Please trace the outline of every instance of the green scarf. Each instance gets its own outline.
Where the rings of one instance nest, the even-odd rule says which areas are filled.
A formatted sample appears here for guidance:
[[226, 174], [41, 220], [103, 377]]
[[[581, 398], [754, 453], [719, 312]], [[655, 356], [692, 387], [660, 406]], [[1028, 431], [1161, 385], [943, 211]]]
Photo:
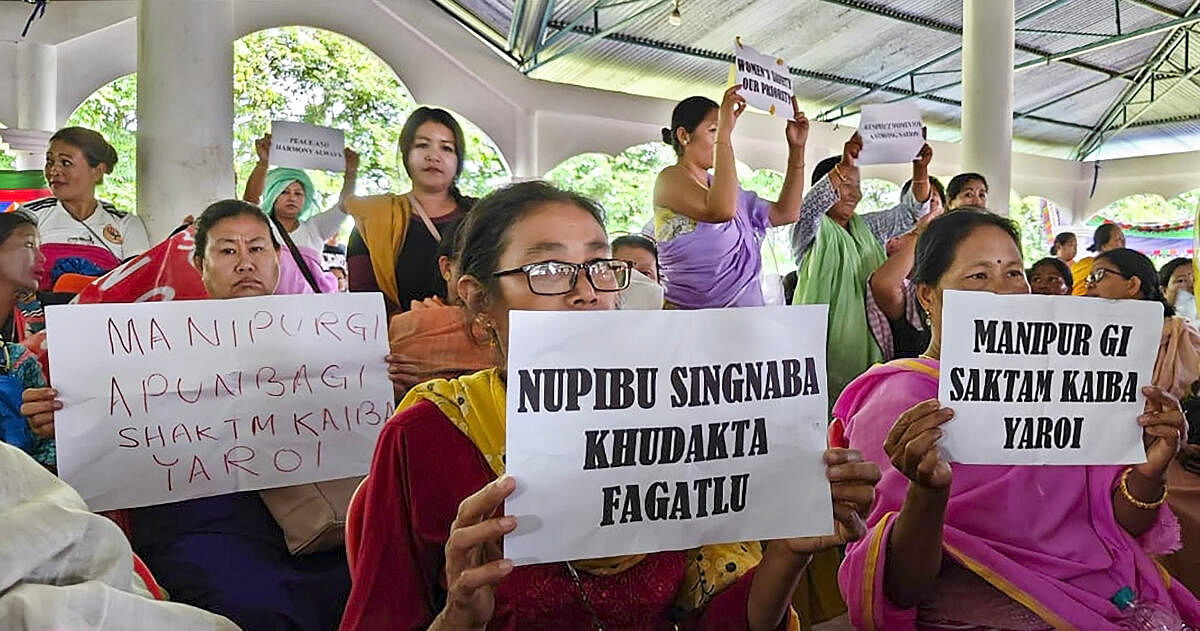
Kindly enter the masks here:
[[299, 216], [299, 221], [303, 222], [318, 212], [314, 186], [306, 172], [298, 169], [279, 167], [267, 172], [264, 187], [264, 193], [261, 207], [268, 216], [272, 216], [274, 203], [280, 194], [293, 182], [299, 182], [305, 190], [305, 199], [304, 206]]
[[865, 309], [865, 293], [869, 276], [887, 260], [885, 250], [859, 216], [854, 215], [845, 229], [825, 214], [822, 219], [813, 244], [803, 259], [799, 272], [793, 304], [829, 304], [828, 353], [829, 406], [833, 405], [843, 389], [854, 379], [883, 358], [870, 330]]

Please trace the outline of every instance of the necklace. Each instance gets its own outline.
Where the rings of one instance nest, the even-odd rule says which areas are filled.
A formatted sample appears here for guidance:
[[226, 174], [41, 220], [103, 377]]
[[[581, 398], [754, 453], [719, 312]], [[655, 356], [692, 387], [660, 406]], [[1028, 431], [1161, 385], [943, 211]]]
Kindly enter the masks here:
[[604, 627], [597, 612], [592, 604], [588, 595], [582, 584], [581, 579], [577, 571], [569, 562], [565, 562], [569, 574], [574, 584], [579, 592], [585, 607], [592, 617], [592, 627], [594, 631], [604, 631]]

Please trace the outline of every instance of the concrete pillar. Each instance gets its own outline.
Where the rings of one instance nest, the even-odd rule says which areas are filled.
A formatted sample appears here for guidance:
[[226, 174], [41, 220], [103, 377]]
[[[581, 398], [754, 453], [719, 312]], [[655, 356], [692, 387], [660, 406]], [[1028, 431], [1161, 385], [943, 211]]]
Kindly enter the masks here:
[[962, 129], [963, 135], [963, 171], [983, 173], [989, 184], [989, 205], [993, 211], [1007, 216], [1012, 174], [1013, 77], [1015, 22], [1014, 0], [964, 0], [962, 69], [963, 81]]
[[[58, 62], [57, 49], [52, 45], [30, 42], [18, 43], [17, 75], [18, 117], [16, 128], [27, 130], [56, 131], [58, 124], [56, 119]], [[23, 147], [24, 150], [16, 149], [16, 169], [42, 169], [45, 161], [45, 147]]]
[[515, 114], [515, 127], [516, 131], [515, 154], [510, 165], [512, 172], [512, 181], [517, 182], [539, 179], [543, 174], [539, 167], [538, 152], [539, 148], [538, 119], [536, 110], [517, 110]]
[[152, 242], [165, 238], [186, 214], [198, 215], [210, 202], [235, 196], [232, 139], [233, 115], [233, 0], [138, 0], [137, 153], [138, 212], [147, 226]]

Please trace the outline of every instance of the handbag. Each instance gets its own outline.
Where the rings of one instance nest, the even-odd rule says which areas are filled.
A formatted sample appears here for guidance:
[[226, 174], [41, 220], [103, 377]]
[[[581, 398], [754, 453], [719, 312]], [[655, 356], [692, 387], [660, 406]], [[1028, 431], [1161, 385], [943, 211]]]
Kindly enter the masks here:
[[[303, 556], [344, 546], [346, 516], [351, 498], [364, 476], [348, 478], [276, 488], [259, 491], [260, 497], [283, 533], [289, 552], [295, 556]], [[289, 235], [272, 215], [272, 221], [308, 283], [315, 293], [322, 293], [311, 271]]]

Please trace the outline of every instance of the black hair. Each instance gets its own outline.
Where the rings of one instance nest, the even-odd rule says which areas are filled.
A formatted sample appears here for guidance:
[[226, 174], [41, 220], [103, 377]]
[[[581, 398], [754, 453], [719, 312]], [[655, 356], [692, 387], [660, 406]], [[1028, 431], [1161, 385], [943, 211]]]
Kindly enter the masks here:
[[205, 255], [209, 232], [216, 224], [225, 219], [240, 216], [252, 216], [261, 221], [268, 229], [273, 247], [278, 250], [280, 245], [271, 226], [270, 218], [257, 206], [241, 200], [233, 199], [227, 199], [213, 203], [204, 210], [195, 222], [195, 233], [194, 237], [195, 247], [194, 256], [203, 259]]
[[[947, 201], [945, 189], [939, 180], [932, 176], [928, 177], [933, 193], [939, 196], [943, 209], [945, 209]], [[908, 179], [901, 188], [901, 199], [911, 190], [912, 180]]]
[[[560, 189], [542, 181], [528, 181], [510, 185], [495, 191], [481, 199], [464, 220], [459, 237], [458, 258], [461, 275], [475, 278], [492, 292], [498, 285], [494, 275], [498, 270], [498, 259], [508, 243], [508, 232], [512, 225], [537, 207], [547, 203], [562, 203], [574, 205], [589, 213], [602, 228], [605, 224], [604, 213], [600, 206], [590, 199], [576, 193]], [[483, 305], [467, 305], [468, 309], [476, 313], [483, 311]]]
[[1121, 232], [1120, 227], [1112, 223], [1104, 223], [1096, 228], [1094, 232], [1092, 245], [1087, 248], [1089, 251], [1098, 252], [1114, 238], [1117, 233]]
[[984, 210], [973, 208], [961, 208], [953, 212], [949, 212], [931, 221], [917, 241], [912, 275], [912, 281], [919, 284], [936, 285], [942, 276], [951, 265], [956, 255], [959, 244], [980, 227], [993, 226], [1005, 231], [1020, 251], [1021, 243], [1018, 227], [1009, 219]]
[[611, 247], [614, 252], [619, 248], [624, 247], [629, 247], [638, 248], [648, 252], [653, 256], [657, 263], [658, 257], [658, 249], [656, 243], [651, 239], [643, 235], [637, 234], [631, 234], [618, 237], [612, 241]]
[[1057, 255], [1059, 249], [1066, 246], [1070, 242], [1073, 240], [1077, 241], [1076, 233], [1068, 231], [1066, 232], [1062, 232], [1055, 236], [1050, 252], [1051, 256]]
[[988, 183], [985, 177], [978, 173], [969, 172], [956, 175], [951, 179], [946, 188], [946, 195], [947, 201], [955, 199], [970, 182], [976, 180], [982, 183], [985, 189], [988, 189]]
[[1182, 266], [1191, 266], [1193, 262], [1191, 258], [1179, 257], [1172, 260], [1163, 265], [1159, 272], [1159, 283], [1161, 288], [1165, 289], [1169, 286], [1171, 277], [1176, 269]]
[[1158, 302], [1164, 305], [1166, 317], [1173, 316], [1175, 312], [1173, 306], [1167, 303], [1158, 281], [1158, 273], [1152, 261], [1142, 253], [1128, 248], [1118, 248], [1098, 254], [1094, 261], [1108, 260], [1118, 269], [1125, 278], [1137, 277], [1140, 281], [1140, 292], [1139, 299]]
[[23, 225], [32, 225], [36, 228], [38, 223], [33, 216], [22, 210], [19, 209], [9, 212], [0, 213], [0, 244], [4, 244], [17, 228]]
[[90, 167], [95, 168], [101, 164], [105, 164], [105, 173], [111, 174], [118, 160], [116, 151], [99, 132], [83, 127], [73, 126], [60, 129], [50, 138], [50, 143], [60, 141], [77, 148], [82, 152]]
[[784, 276], [782, 281], [784, 292], [785, 304], [789, 306], [793, 304], [794, 294], [798, 285], [798, 270], [793, 270]]
[[661, 133], [663, 142], [673, 147], [677, 156], [683, 154], [683, 147], [679, 140], [676, 131], [682, 127], [689, 134], [694, 133], [703, 120], [713, 111], [719, 109], [719, 105], [714, 101], [704, 96], [692, 96], [679, 102], [673, 109], [669, 128], [662, 128]]
[[1031, 277], [1034, 270], [1039, 267], [1048, 265], [1054, 267], [1059, 276], [1063, 279], [1064, 283], [1067, 288], [1073, 287], [1074, 283], [1074, 278], [1069, 266], [1060, 259], [1053, 257], [1046, 257], [1036, 262], [1029, 268], [1027, 276]]
[[463, 219], [452, 224], [448, 229], [443, 231], [436, 252], [437, 259], [444, 256], [452, 261], [456, 261], [461, 240], [462, 228], [466, 221]]
[[811, 181], [810, 185], [815, 185], [822, 178], [832, 172], [834, 168], [841, 160], [841, 156], [834, 156], [822, 160], [815, 166], [811, 177]]

